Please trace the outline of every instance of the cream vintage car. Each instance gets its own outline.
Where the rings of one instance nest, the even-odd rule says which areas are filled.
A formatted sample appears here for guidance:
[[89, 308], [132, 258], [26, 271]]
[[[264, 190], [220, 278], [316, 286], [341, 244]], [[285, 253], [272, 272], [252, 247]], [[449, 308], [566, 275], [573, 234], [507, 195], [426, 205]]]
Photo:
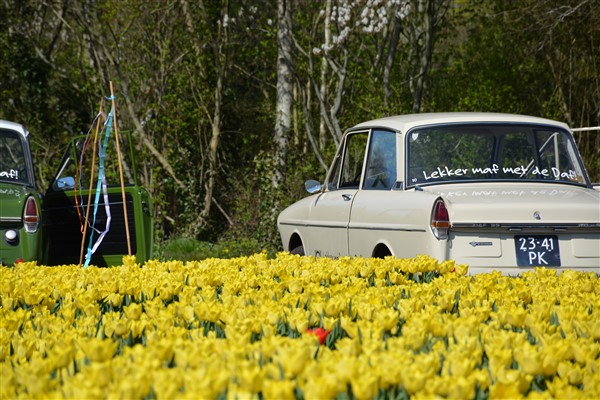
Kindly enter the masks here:
[[361, 123], [346, 132], [323, 185], [316, 181], [308, 181], [305, 186], [312, 195], [289, 206], [277, 218], [284, 251], [311, 256], [413, 257], [419, 254], [427, 254], [440, 260], [450, 259], [469, 266], [469, 273], [473, 274], [498, 270], [505, 274], [515, 275], [538, 266], [560, 269], [567, 268], [600, 273], [600, 193], [593, 188], [567, 124], [537, 117], [494, 113], [432, 113], [395, 116]]

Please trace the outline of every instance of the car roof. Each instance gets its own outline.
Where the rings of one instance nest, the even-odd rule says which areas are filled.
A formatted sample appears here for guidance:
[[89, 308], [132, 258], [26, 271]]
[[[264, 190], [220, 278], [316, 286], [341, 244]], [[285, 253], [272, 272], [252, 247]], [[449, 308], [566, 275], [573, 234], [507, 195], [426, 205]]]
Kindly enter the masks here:
[[0, 129], [7, 129], [19, 132], [22, 136], [27, 137], [29, 132], [28, 132], [22, 124], [0, 119]]
[[408, 114], [381, 118], [368, 121], [356, 125], [351, 129], [362, 128], [371, 128], [376, 127], [393, 129], [401, 132], [405, 132], [416, 126], [432, 125], [454, 123], [524, 123], [550, 125], [558, 126], [562, 128], [569, 129], [568, 125], [562, 122], [552, 120], [543, 118], [523, 115], [500, 113], [468, 112], [447, 112], [443, 113], [430, 113]]

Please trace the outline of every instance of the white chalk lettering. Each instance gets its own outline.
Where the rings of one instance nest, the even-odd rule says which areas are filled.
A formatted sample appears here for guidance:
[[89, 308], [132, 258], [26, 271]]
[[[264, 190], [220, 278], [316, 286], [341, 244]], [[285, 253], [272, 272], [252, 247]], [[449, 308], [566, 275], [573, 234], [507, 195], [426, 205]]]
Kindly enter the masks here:
[[562, 172], [557, 168], [553, 167], [551, 168], [552, 172], [552, 173], [555, 178], [565, 178], [569, 179], [574, 180], [576, 179], [576, 175], [575, 171], [571, 170], [567, 172]]
[[549, 173], [547, 169], [543, 169], [541, 171], [538, 166], [535, 166], [531, 173], [532, 175], [536, 175], [549, 176]]
[[499, 167], [497, 164], [493, 164], [491, 168], [490, 167], [482, 168], [472, 168], [472, 173], [475, 174], [494, 174], [498, 173], [499, 169]]
[[518, 167], [513, 168], [509, 167], [503, 167], [502, 171], [504, 172], [502, 173], [510, 173], [518, 175], [523, 175], [526, 173], [526, 169], [524, 166], [520, 166]]
[[468, 173], [468, 169], [460, 168], [454, 169], [450, 169], [446, 166], [443, 168], [437, 167], [436, 171], [431, 172], [431, 174], [427, 175], [426, 171], [423, 171], [424, 178], [427, 180], [431, 179], [448, 177], [457, 176], [462, 176]]
[[[522, 165], [514, 167], [501, 167], [495, 163], [490, 167], [453, 168], [447, 166], [439, 167], [432, 171], [422, 170], [424, 180], [439, 179], [446, 179], [454, 177], [474, 175], [478, 175], [497, 174], [501, 171], [506, 174], [512, 174], [521, 177], [527, 174], [533, 176], [537, 176], [550, 177], [551, 175], [557, 178], [573, 180], [577, 180], [577, 174], [574, 170], [562, 171], [557, 168], [553, 167], [550, 170], [536, 166], [529, 169]], [[418, 178], [412, 178], [412, 182], [416, 182]]]
[[16, 170], [12, 169], [9, 171], [1, 171], [0, 174], [0, 178], [8, 178], [18, 180], [18, 171]]

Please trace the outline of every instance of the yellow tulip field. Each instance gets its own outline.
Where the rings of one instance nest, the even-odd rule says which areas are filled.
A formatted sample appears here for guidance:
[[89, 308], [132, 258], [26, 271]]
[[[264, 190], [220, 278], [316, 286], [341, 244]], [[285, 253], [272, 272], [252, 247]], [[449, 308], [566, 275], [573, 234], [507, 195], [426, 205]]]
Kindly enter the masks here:
[[511, 278], [496, 272], [468, 277], [466, 266], [419, 256], [413, 259], [312, 258], [280, 253], [273, 259], [262, 253], [247, 257], [196, 261], [149, 261], [140, 266], [132, 256], [123, 257], [123, 266], [108, 268], [65, 266], [49, 267], [26, 263], [1, 268], [0, 347], [0, 398], [5, 399], [21, 398], [224, 399], [310, 399], [531, 398], [575, 398], [596, 399], [600, 397], [600, 286], [597, 274], [539, 269]]

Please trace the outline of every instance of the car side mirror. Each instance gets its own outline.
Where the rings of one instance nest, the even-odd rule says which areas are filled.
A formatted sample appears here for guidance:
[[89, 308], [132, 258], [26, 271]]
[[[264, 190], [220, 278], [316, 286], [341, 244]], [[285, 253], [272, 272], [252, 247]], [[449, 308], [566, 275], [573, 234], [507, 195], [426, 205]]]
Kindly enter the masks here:
[[314, 180], [309, 180], [305, 182], [305, 188], [307, 192], [312, 194], [317, 192], [321, 190], [322, 186], [318, 181]]
[[75, 185], [75, 181], [73, 177], [68, 176], [59, 179], [55, 182], [54, 187], [55, 189], [60, 190], [70, 189], [74, 187]]

